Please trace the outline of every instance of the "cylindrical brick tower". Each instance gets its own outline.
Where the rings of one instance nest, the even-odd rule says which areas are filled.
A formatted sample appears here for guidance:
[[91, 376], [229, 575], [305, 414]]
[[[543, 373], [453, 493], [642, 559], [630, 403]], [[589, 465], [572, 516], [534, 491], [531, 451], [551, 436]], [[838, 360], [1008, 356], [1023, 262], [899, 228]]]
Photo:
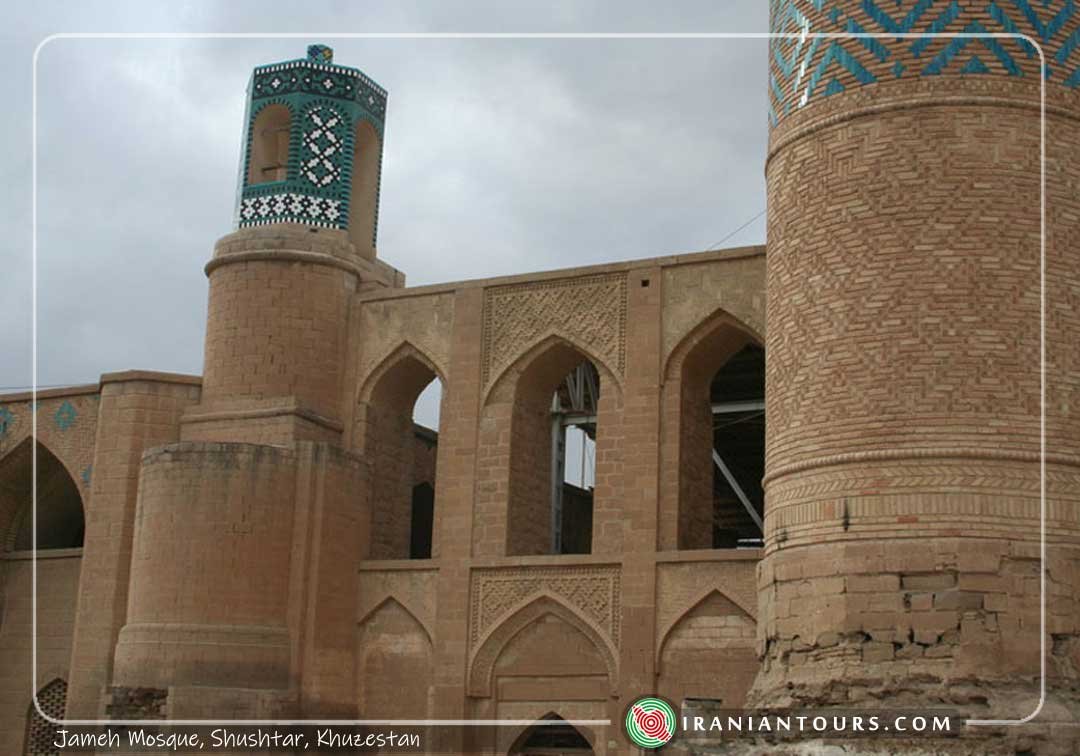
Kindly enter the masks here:
[[[978, 718], [1022, 719], [1039, 707], [1040, 641], [1045, 640], [1048, 697], [1042, 718], [1073, 720], [1067, 692], [1080, 671], [1080, 614], [1077, 607], [1080, 511], [1080, 7], [1060, 1], [886, 3], [872, 0], [777, 0], [772, 5], [772, 31], [793, 35], [771, 41], [771, 130], [768, 159], [766, 555], [759, 572], [762, 668], [752, 698], [759, 705], [947, 706]], [[1034, 44], [1020, 37], [822, 37], [828, 33], [910, 35], [924, 32], [1024, 34], [1041, 47], [1046, 60], [1046, 626], [1040, 639], [1040, 55]]]
[[[349, 298], [366, 287], [402, 285], [399, 273], [376, 259], [375, 246], [382, 147], [387, 92], [359, 70], [334, 64], [330, 48], [313, 44], [306, 58], [256, 67], [249, 86], [239, 177], [235, 232], [219, 240], [207, 269], [209, 293], [202, 408], [187, 419], [184, 439], [279, 441], [298, 439], [334, 441], [340, 437], [342, 390]], [[233, 419], [252, 420], [257, 414], [262, 422], [236, 424]]]
[[250, 84], [238, 194], [237, 230], [220, 240], [207, 267], [210, 295], [201, 400], [181, 417], [181, 442], [147, 450], [141, 462], [127, 618], [117, 643], [109, 713], [115, 716], [142, 716], [138, 702], [148, 700], [175, 719], [229, 714], [242, 719], [293, 714], [355, 716], [355, 680], [348, 659], [355, 641], [356, 564], [370, 519], [366, 494], [367, 464], [342, 448], [342, 428], [347, 405], [348, 316], [353, 295], [367, 287], [403, 285], [402, 275], [375, 259], [375, 231], [386, 92], [358, 70], [333, 64], [330, 48], [314, 44], [305, 58], [256, 68]]

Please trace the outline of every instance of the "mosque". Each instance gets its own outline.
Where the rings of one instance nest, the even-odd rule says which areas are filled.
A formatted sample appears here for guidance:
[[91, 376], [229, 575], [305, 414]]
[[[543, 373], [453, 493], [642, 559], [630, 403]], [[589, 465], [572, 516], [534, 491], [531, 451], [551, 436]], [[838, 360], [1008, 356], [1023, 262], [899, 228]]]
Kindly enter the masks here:
[[[633, 754], [620, 724], [628, 704], [642, 694], [661, 695], [682, 713], [749, 707], [949, 708], [975, 720], [1034, 720], [1020, 727], [969, 725], [943, 752], [1076, 753], [1080, 747], [1080, 8], [1070, 0], [772, 0], [768, 124], [768, 244], [412, 288], [377, 243], [383, 136], [390, 123], [386, 90], [319, 44], [297, 59], [255, 67], [249, 86], [235, 228], [216, 242], [204, 267], [210, 289], [202, 376], [134, 370], [105, 374], [93, 385], [0, 396], [0, 754], [52, 754], [48, 731], [30, 696], [52, 717], [127, 719], [527, 719], [502, 745], [460, 744], [512, 754]], [[415, 400], [434, 381], [442, 386], [438, 428], [413, 422]], [[31, 667], [34, 548], [37, 567], [36, 670]]]

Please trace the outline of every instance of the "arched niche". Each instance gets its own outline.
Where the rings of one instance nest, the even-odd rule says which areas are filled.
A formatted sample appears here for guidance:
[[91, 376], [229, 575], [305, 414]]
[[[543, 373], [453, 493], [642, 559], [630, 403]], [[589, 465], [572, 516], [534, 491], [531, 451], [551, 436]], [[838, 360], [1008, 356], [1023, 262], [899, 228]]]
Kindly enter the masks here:
[[354, 132], [352, 166], [351, 194], [349, 200], [348, 231], [350, 239], [359, 254], [368, 259], [375, 259], [376, 238], [382, 146], [379, 134], [368, 120], [362, 118], [357, 121]]
[[601, 631], [558, 597], [544, 592], [525, 602], [483, 636], [471, 660], [468, 681], [469, 696], [490, 697], [495, 694], [496, 679], [561, 678], [588, 678], [583, 684], [594, 689], [596, 699], [604, 699], [616, 689], [618, 672], [615, 649]]
[[765, 517], [761, 482], [764, 472], [764, 351], [756, 334], [725, 312], [719, 310], [692, 330], [673, 351], [665, 367], [663, 393], [661, 516], [658, 538], [660, 549], [701, 549], [755, 544], [762, 534], [757, 522]]
[[262, 108], [256, 115], [251, 127], [250, 137], [250, 149], [246, 185], [252, 185], [285, 180], [287, 176], [290, 142], [292, 113], [286, 105], [279, 103], [273, 103]]
[[710, 590], [674, 622], [660, 640], [657, 665], [657, 682], [659, 693], [680, 705], [687, 699], [710, 701], [727, 708], [737, 708], [742, 705], [759, 667], [756, 651], [756, 622], [749, 614], [718, 590]]
[[369, 376], [359, 394], [357, 418], [357, 442], [363, 454], [372, 462], [370, 497], [371, 509], [370, 538], [366, 559], [431, 558], [436, 550], [434, 523], [438, 489], [438, 473], [435, 465], [438, 431], [417, 425], [414, 421], [414, 411], [419, 397], [429, 385], [436, 382], [445, 386], [441, 373], [429, 357], [411, 344], [404, 343], [383, 360]]
[[[620, 477], [615, 472], [619, 461], [622, 398], [620, 384], [604, 363], [561, 336], [551, 335], [532, 345], [493, 382], [482, 409], [478, 455], [480, 472], [476, 503], [479, 527], [475, 541], [478, 555], [532, 555], [617, 550], [622, 519], [617, 507]], [[566, 427], [582, 428], [595, 460], [589, 476], [591, 486], [567, 486], [564, 472]], [[589, 511], [564, 513], [563, 502]], [[585, 399], [581, 407], [575, 407], [574, 393]], [[575, 384], [587, 384], [590, 388], [575, 393]]]
[[362, 620], [358, 628], [356, 666], [359, 711], [362, 719], [426, 719], [431, 711], [432, 642], [429, 635], [418, 619], [396, 599], [388, 598]]

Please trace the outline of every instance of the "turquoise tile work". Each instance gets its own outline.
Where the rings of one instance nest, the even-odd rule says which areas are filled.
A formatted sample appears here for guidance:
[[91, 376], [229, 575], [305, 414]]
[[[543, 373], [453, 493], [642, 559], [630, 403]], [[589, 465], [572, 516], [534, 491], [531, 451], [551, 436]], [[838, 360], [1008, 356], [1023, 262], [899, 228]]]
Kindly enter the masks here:
[[59, 430], [64, 431], [71, 427], [75, 423], [77, 416], [77, 412], [74, 407], [69, 401], [65, 400], [57, 410], [53, 417]]
[[[358, 69], [333, 64], [333, 50], [325, 45], [311, 45], [305, 58], [257, 67], [249, 83], [244, 155], [237, 212], [237, 225], [241, 227], [283, 222], [293, 222], [316, 226], [346, 229], [348, 225], [356, 129], [361, 120], [370, 123], [379, 137], [377, 149], [381, 149], [388, 93]], [[283, 105], [289, 110], [288, 158], [284, 180], [253, 183], [248, 180], [256, 123], [260, 113], [269, 105]]]
[[1001, 75], [1021, 78], [1033, 69], [1024, 62], [1037, 60], [1036, 47], [1021, 38], [873, 38], [823, 39], [810, 36], [817, 33], [894, 34], [957, 32], [972, 34], [989, 33], [1022, 34], [1040, 43], [1047, 57], [1047, 80], [1073, 89], [1080, 88], [1080, 13], [1074, 0], [977, 0], [865, 0], [843, 3], [824, 0], [771, 0], [771, 30], [796, 36], [771, 40], [770, 123], [775, 125], [781, 117], [816, 100], [848, 90], [853, 83], [863, 85], [913, 76], [926, 77], [953, 74], [968, 76]]

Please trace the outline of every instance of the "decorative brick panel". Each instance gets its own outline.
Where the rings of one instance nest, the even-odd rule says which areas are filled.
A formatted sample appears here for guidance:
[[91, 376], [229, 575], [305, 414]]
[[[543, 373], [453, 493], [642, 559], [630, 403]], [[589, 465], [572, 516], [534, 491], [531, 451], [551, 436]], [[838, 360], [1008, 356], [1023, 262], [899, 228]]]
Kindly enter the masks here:
[[572, 343], [583, 347], [605, 363], [606, 367], [621, 376], [625, 369], [626, 309], [626, 277], [622, 274], [608, 274], [493, 287], [485, 290], [483, 341], [483, 384], [487, 386], [526, 349], [544, 336], [553, 333], [564, 337]]
[[559, 597], [608, 634], [614, 646], [618, 647], [620, 640], [620, 574], [618, 568], [613, 566], [583, 567], [533, 567], [480, 569], [473, 572], [470, 600], [471, 629], [470, 634], [470, 648], [475, 647], [485, 632], [500, 621], [530, 597], [546, 592]]

